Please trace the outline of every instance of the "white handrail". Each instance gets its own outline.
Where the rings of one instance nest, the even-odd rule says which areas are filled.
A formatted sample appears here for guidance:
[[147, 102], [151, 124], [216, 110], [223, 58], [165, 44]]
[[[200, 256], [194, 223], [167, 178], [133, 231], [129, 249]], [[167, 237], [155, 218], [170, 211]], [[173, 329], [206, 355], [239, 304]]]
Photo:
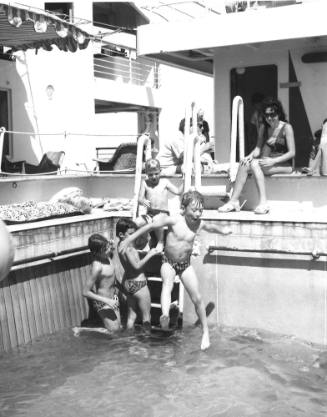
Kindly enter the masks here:
[[137, 144], [137, 149], [136, 166], [135, 179], [134, 188], [133, 207], [133, 211], [132, 213], [134, 221], [138, 214], [138, 198], [141, 184], [142, 176], [143, 154], [144, 148], [145, 146], [145, 159], [147, 160], [151, 158], [151, 140], [149, 134], [144, 134], [139, 137]]
[[239, 158], [242, 159], [244, 158], [244, 105], [242, 97], [236, 95], [233, 100], [232, 109], [232, 121], [231, 132], [230, 155], [230, 170], [229, 174], [231, 182], [234, 182], [236, 178], [238, 168], [238, 164], [236, 161], [237, 137], [237, 133], [239, 133]]
[[184, 179], [184, 192], [188, 191], [191, 187], [192, 183], [192, 168], [193, 162], [194, 144], [197, 137], [197, 108], [194, 102], [191, 106], [192, 125], [192, 129], [190, 129], [190, 116], [188, 109], [190, 109], [186, 108], [185, 117], [184, 144], [184, 170], [185, 174]]
[[4, 127], [0, 127], [0, 174], [2, 171], [2, 167], [1, 169], [2, 164], [3, 156], [4, 137], [6, 130]]
[[[192, 134], [187, 134], [188, 131], [186, 130], [188, 117], [186, 118], [185, 125], [185, 138], [184, 147], [185, 151], [184, 158], [185, 166], [184, 191], [187, 191], [191, 186], [192, 180], [193, 158], [194, 155], [194, 177], [195, 175], [194, 184], [196, 189], [200, 191], [202, 187], [201, 176], [200, 140], [200, 138], [197, 134], [197, 130], [196, 128], [192, 130]], [[237, 134], [239, 137], [239, 157], [240, 159], [244, 158], [244, 105], [242, 97], [237, 96], [233, 99], [232, 112], [231, 141], [230, 146], [230, 167], [229, 174], [231, 183], [235, 181], [238, 168], [238, 163], [236, 162]], [[197, 126], [197, 118], [196, 107], [194, 103], [192, 103], [192, 114], [193, 126]]]

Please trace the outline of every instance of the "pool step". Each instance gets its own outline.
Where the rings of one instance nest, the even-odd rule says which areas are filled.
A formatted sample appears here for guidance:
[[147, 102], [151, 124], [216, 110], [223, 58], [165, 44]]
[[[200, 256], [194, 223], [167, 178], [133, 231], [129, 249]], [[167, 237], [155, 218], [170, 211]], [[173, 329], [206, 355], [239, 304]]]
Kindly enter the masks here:
[[[159, 320], [161, 313], [161, 306], [160, 299], [162, 284], [162, 280], [160, 276], [148, 276], [147, 279], [152, 301], [151, 304], [151, 308], [152, 324], [157, 325], [159, 324]], [[178, 276], [176, 276], [173, 287], [171, 301], [172, 299], [172, 304], [176, 305], [182, 314], [183, 308], [183, 288], [180, 284], [180, 280]]]
[[208, 196], [225, 197], [229, 195], [227, 189], [226, 185], [208, 185], [204, 186], [201, 186], [197, 187], [197, 190], [204, 196]]

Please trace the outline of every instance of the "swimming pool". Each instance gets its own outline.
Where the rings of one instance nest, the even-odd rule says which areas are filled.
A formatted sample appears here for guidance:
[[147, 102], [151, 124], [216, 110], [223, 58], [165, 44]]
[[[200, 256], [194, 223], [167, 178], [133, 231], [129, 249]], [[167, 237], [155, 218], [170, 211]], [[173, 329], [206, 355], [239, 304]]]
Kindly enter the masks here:
[[320, 352], [317, 348], [293, 338], [250, 330], [211, 327], [212, 346], [206, 353], [199, 350], [200, 332], [198, 328], [189, 327], [169, 338], [148, 337], [140, 334], [112, 338], [106, 335], [89, 333], [74, 337], [70, 329], [45, 337], [14, 352], [1, 354], [0, 416], [4, 417], [15, 416], [61, 416], [160, 417], [220, 417], [267, 416], [271, 417], [302, 416], [318, 417], [327, 415], [327, 369], [312, 366]]

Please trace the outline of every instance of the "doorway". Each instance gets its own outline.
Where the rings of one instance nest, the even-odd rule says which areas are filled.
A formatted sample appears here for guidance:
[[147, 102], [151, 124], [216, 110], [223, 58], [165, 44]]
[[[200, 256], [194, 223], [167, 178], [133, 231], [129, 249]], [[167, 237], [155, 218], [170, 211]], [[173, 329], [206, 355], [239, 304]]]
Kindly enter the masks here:
[[256, 131], [251, 122], [251, 118], [255, 109], [252, 103], [254, 95], [260, 95], [264, 97], [270, 96], [277, 97], [278, 85], [278, 80], [277, 65], [263, 65], [261, 66], [256, 66], [237, 68], [233, 68], [231, 71], [231, 96], [232, 100], [236, 95], [242, 96], [244, 103], [245, 152], [247, 155], [254, 147], [256, 143]]
[[[4, 127], [7, 130], [11, 130], [11, 104], [10, 97], [11, 99], [10, 90], [0, 89], [0, 127]], [[2, 154], [7, 156], [12, 157], [12, 145], [11, 134], [4, 134], [4, 141], [3, 145]]]

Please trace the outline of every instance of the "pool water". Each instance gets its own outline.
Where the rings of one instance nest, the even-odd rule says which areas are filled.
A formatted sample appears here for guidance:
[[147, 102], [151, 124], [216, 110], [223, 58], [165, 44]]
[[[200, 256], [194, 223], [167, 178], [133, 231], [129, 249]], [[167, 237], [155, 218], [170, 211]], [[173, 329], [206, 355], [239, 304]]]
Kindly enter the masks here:
[[327, 416], [327, 370], [317, 366], [317, 358], [321, 352], [318, 348], [295, 339], [252, 330], [211, 328], [211, 348], [205, 352], [200, 351], [200, 328], [189, 327], [171, 337], [157, 337], [138, 334], [113, 337], [103, 334], [85, 333], [77, 337], [69, 330], [41, 339], [14, 352], [1, 354], [0, 417], [23, 416], [136, 417], [222, 417], [267, 416], [271, 417], [304, 416]]

